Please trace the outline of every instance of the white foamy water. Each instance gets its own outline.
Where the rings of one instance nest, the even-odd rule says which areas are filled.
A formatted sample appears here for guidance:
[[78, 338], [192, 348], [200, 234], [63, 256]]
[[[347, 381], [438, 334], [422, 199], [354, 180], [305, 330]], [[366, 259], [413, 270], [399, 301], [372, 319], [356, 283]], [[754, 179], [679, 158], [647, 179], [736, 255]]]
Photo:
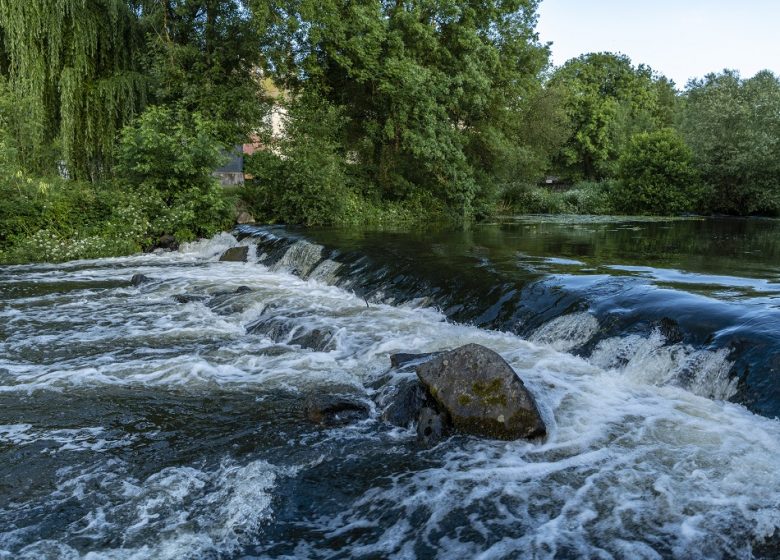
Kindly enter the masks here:
[[[119, 461], [108, 461], [80, 472], [65, 468], [61, 471], [56, 489], [47, 500], [48, 507], [55, 508], [82, 502], [94, 504], [86, 514], [68, 527], [69, 532], [83, 541], [109, 541], [117, 544], [86, 552], [66, 543], [51, 539], [42, 539], [19, 548], [13, 553], [0, 551], [0, 557], [36, 560], [41, 558], [88, 559], [130, 559], [137, 560], [153, 558], [163, 560], [196, 559], [239, 551], [247, 534], [257, 530], [272, 515], [271, 492], [279, 474], [290, 475], [291, 471], [283, 471], [263, 461], [257, 461], [241, 466], [225, 462], [212, 472], [191, 467], [165, 468], [143, 480], [136, 479], [126, 472], [126, 465]], [[5, 531], [0, 537], [0, 546], [11, 547], [24, 539], [24, 529]]]
[[553, 319], [535, 331], [529, 339], [536, 343], [548, 345], [559, 351], [569, 351], [589, 341], [599, 328], [598, 320], [588, 312], [581, 312], [564, 315]]
[[[337, 558], [347, 557], [528, 558], [747, 558], [780, 524], [780, 424], [722, 400], [733, 394], [727, 355], [664, 342], [662, 335], [618, 337], [601, 342], [588, 360], [565, 352], [587, 341], [598, 326], [588, 313], [558, 319], [537, 332], [532, 343], [512, 335], [449, 323], [440, 312], [428, 308], [374, 304], [318, 280], [305, 281], [285, 271], [301, 265], [292, 257], [276, 271], [255, 263], [218, 263], [218, 254], [237, 241], [226, 235], [186, 247], [184, 252], [66, 264], [62, 267], [32, 266], [0, 269], [0, 287], [19, 286], [0, 311], [5, 337], [0, 344], [0, 396], [22, 399], [50, 393], [67, 396], [118, 389], [176, 395], [181, 389], [207, 395], [258, 393], [257, 409], [263, 407], [275, 390], [301, 394], [346, 385], [370, 396], [394, 352], [428, 352], [476, 342], [501, 352], [536, 396], [550, 433], [543, 442], [496, 442], [456, 436], [427, 451], [414, 447], [414, 433], [385, 426], [374, 416], [360, 425], [320, 432], [301, 422], [298, 431], [252, 449], [230, 446], [206, 463], [181, 451], [174, 464], [145, 465], [143, 477], [134, 472], [132, 449], [153, 453], [138, 442], [145, 432], [116, 434], [96, 416], [88, 426], [43, 428], [23, 418], [0, 425], [0, 449], [25, 450], [46, 442], [64, 462], [78, 453], [78, 464], [54, 463], [51, 487], [0, 508], [0, 558], [203, 558], [220, 557]], [[406, 465], [376, 478], [339, 475], [360, 456], [369, 463]], [[316, 491], [294, 509], [296, 481], [317, 487], [310, 477], [328, 468]], [[57, 527], [37, 510], [66, 511], [69, 504], [79, 510]], [[311, 247], [298, 246], [308, 273], [317, 270]], [[327, 345], [302, 343], [302, 334], [327, 333]], [[342, 486], [354, 490], [335, 507], [324, 506]], [[137, 271], [153, 281], [134, 288], [126, 282]], [[271, 320], [284, 327], [247, 332], [247, 327]], [[184, 294], [201, 297], [180, 304], [173, 297]], [[219, 295], [241, 286], [250, 292]]]

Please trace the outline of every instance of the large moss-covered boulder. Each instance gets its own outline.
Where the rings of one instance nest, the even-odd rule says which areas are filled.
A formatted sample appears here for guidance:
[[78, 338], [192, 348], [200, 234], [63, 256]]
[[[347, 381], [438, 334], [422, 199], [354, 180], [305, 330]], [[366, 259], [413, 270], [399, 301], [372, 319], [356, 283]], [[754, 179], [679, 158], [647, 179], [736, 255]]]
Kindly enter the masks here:
[[417, 366], [416, 371], [420, 380], [436, 402], [439, 408], [447, 413], [454, 428], [461, 432], [486, 437], [507, 440], [545, 436], [546, 430], [533, 397], [511, 367], [495, 352], [478, 344], [469, 344], [441, 354]]

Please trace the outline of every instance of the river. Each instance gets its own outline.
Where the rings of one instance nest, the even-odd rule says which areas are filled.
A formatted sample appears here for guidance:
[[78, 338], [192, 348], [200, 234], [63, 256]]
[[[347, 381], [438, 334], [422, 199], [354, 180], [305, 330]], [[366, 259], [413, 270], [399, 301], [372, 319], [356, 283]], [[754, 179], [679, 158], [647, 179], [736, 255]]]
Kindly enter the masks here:
[[[169, 252], [100, 260], [0, 267], [0, 559], [511, 558], [778, 558], [780, 551], [780, 221], [752, 219], [651, 219], [521, 216], [459, 230], [373, 231], [249, 226]], [[505, 442], [455, 435], [428, 449], [417, 445], [414, 427], [400, 428], [382, 422], [375, 399], [396, 352], [431, 352], [472, 342], [495, 349], [512, 365], [535, 396], [549, 431], [544, 440]], [[365, 400], [370, 417], [339, 427], [320, 427], [307, 420], [303, 404], [312, 396], [347, 391]], [[248, 245], [249, 263], [217, 262], [225, 248]], [[139, 272], [152, 281], [132, 286], [130, 278]]]

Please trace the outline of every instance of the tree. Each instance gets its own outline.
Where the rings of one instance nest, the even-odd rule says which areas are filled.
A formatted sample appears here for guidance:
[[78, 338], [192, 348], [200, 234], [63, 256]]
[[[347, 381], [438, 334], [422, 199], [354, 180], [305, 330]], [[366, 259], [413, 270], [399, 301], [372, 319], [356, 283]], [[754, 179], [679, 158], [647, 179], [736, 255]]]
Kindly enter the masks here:
[[338, 110], [345, 120], [339, 150], [350, 163], [349, 169], [370, 186], [364, 194], [376, 200], [399, 200], [421, 190], [428, 190], [463, 215], [470, 215], [503, 182], [523, 171], [528, 159], [528, 146], [522, 140], [522, 106], [539, 89], [539, 74], [547, 64], [548, 52], [534, 34], [536, 0], [416, 0], [343, 2], [336, 0], [288, 0], [270, 11], [264, 1], [250, 4], [269, 21], [268, 68], [276, 81], [293, 93], [293, 100], [304, 91]]
[[247, 158], [247, 170], [253, 177], [246, 190], [254, 214], [268, 221], [278, 220], [291, 224], [321, 225], [342, 217], [349, 193], [347, 188], [346, 163], [339, 140], [345, 122], [340, 111], [316, 97], [309, 98], [305, 93], [291, 108], [285, 119], [285, 134], [275, 146], [275, 151], [262, 150]]
[[613, 201], [618, 211], [630, 214], [672, 215], [696, 210], [700, 205], [703, 193], [693, 162], [692, 152], [678, 133], [669, 127], [652, 132], [642, 132], [633, 136], [619, 160], [618, 185], [612, 193]]
[[260, 33], [242, 0], [0, 0], [0, 73], [6, 68], [16, 93], [34, 100], [33, 114], [41, 134], [28, 140], [43, 153], [52, 142], [60, 145], [69, 176], [78, 179], [97, 179], [110, 174], [115, 141], [119, 130], [134, 119], [148, 103], [176, 106], [201, 114], [217, 126], [217, 139], [230, 144], [241, 142], [258, 125], [266, 111], [256, 71], [261, 52]]
[[614, 176], [619, 155], [630, 137], [637, 132], [650, 131], [671, 124], [673, 114], [674, 84], [645, 65], [634, 67], [627, 56], [609, 53], [590, 53], [568, 61], [551, 75], [549, 86], [561, 88], [564, 92], [564, 104], [570, 120], [571, 134], [556, 158], [557, 169], [573, 179], [601, 179]]
[[681, 127], [687, 141], [692, 148], [696, 162], [706, 183], [714, 190], [712, 210], [732, 214], [780, 214], [780, 98], [780, 79], [768, 71], [760, 72], [750, 79], [742, 80], [737, 72], [728, 70], [718, 74], [710, 74], [702, 80], [692, 81], [685, 92], [685, 102]]
[[43, 151], [53, 138], [58, 139], [70, 176], [78, 178], [93, 178], [104, 173], [109, 164], [117, 132], [139, 112], [145, 103], [146, 81], [141, 71], [139, 53], [145, 41], [134, 7], [123, 0], [0, 0], [0, 26], [12, 85], [20, 96], [33, 100], [32, 117], [37, 121], [39, 134], [27, 140]]
[[150, 79], [150, 101], [160, 105], [176, 105], [200, 114], [215, 125], [217, 137], [226, 144], [240, 143], [260, 123], [268, 108], [262, 94], [258, 70], [262, 46], [261, 22], [255, 21], [241, 0], [166, 0], [147, 2], [142, 12], [148, 39], [144, 68]]

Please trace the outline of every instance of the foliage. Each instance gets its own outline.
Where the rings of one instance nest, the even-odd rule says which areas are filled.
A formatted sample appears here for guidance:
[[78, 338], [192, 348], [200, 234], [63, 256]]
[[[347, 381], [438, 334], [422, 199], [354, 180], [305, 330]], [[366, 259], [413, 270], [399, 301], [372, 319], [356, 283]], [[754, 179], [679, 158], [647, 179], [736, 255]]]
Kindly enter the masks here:
[[590, 53], [568, 61], [554, 72], [547, 86], [562, 89], [564, 106], [570, 118], [571, 134], [557, 156], [557, 170], [574, 179], [597, 179], [614, 176], [619, 156], [630, 137], [636, 132], [651, 131], [668, 125], [672, 122], [675, 96], [672, 83], [645, 65], [634, 67], [627, 56], [608, 53]]
[[582, 182], [567, 190], [554, 190], [544, 187], [518, 185], [513, 188], [511, 193], [506, 193], [503, 199], [505, 209], [513, 213], [528, 214], [568, 214], [601, 215], [614, 213], [612, 194], [615, 189], [615, 181], [605, 181], [603, 182]]
[[261, 25], [253, 18], [241, 0], [167, 0], [163, 2], [144, 2], [143, 24], [149, 30], [145, 56], [145, 69], [149, 79], [151, 102], [161, 105], [175, 105], [200, 114], [214, 124], [217, 140], [229, 145], [242, 141], [260, 123], [269, 108], [263, 97], [257, 67], [262, 46]]
[[[193, 237], [193, 228], [205, 235], [212, 235], [226, 226], [223, 213], [224, 203], [220, 192], [211, 190], [206, 193], [195, 193], [196, 198], [189, 200], [181, 199], [171, 206], [165, 203], [159, 193], [147, 188], [130, 188], [117, 182], [89, 183], [66, 180], [56, 177], [43, 181], [21, 176], [14, 181], [2, 180], [0, 184], [0, 262], [57, 261], [126, 255], [150, 248], [162, 233], [176, 234], [178, 240], [187, 240]], [[211, 214], [217, 215], [210, 221], [203, 219]]]
[[768, 71], [760, 72], [750, 79], [742, 80], [736, 72], [725, 71], [720, 74], [711, 74], [700, 80], [691, 82], [686, 93], [681, 129], [694, 154], [695, 163], [701, 171], [702, 178], [715, 191], [711, 203], [712, 210], [732, 214], [780, 214], [780, 94], [780, 79]]
[[619, 161], [618, 188], [612, 193], [616, 209], [625, 213], [664, 215], [671, 215], [697, 210], [703, 198], [703, 193], [698, 176], [692, 162], [692, 152], [678, 133], [672, 129], [666, 128], [654, 132], [634, 134]]
[[[224, 158], [210, 134], [213, 127], [199, 116], [167, 108], [151, 107], [132, 125], [123, 130], [119, 150], [116, 180], [91, 183], [67, 180], [55, 175], [47, 178], [34, 177], [8, 163], [11, 151], [4, 151], [6, 158], [0, 161], [0, 261], [11, 262], [46, 260], [53, 261], [123, 255], [151, 247], [162, 234], [172, 234], [182, 242], [201, 236], [209, 236], [230, 225], [229, 206], [211, 172]], [[0, 143], [6, 137], [0, 127]]]
[[144, 103], [146, 80], [140, 71], [138, 51], [143, 44], [144, 37], [132, 6], [124, 0], [0, 0], [0, 24], [9, 61], [8, 67], [12, 85], [20, 95], [32, 101], [31, 113], [35, 132], [24, 140], [43, 152], [48, 151], [51, 138], [58, 138], [70, 176], [78, 178], [95, 178], [101, 176], [109, 165], [116, 134], [123, 125], [131, 120]]
[[54, 152], [34, 149], [30, 139], [41, 135], [40, 123], [31, 118], [34, 103], [29, 96], [24, 96], [10, 86], [7, 79], [0, 75], [0, 176], [12, 176], [18, 172], [43, 174], [53, 168], [55, 159]]
[[473, 2], [469, 0], [343, 3], [336, 0], [280, 0], [275, 10], [269, 10], [265, 2], [250, 3], [255, 11], [269, 18], [269, 68], [276, 81], [296, 94], [304, 92], [337, 109], [345, 118], [345, 125], [338, 141], [340, 155], [359, 166], [360, 176], [374, 200], [401, 200], [423, 189], [468, 217], [476, 207], [489, 203], [497, 185], [523, 171], [533, 147], [522, 142], [522, 102], [539, 88], [538, 75], [547, 63], [548, 50], [539, 44], [534, 31], [536, 1], [528, 0]]
[[97, 187], [93, 184], [70, 181], [57, 177], [44, 180], [19, 175], [11, 180], [6, 176], [0, 185], [0, 262], [55, 261], [120, 255], [139, 251], [147, 243], [146, 216], [141, 216], [125, 191], [108, 184]]
[[[266, 147], [245, 162], [253, 178], [240, 192], [245, 204], [260, 220], [311, 225], [412, 222], [426, 220], [481, 218], [500, 208], [523, 212], [582, 213], [676, 213], [702, 209], [738, 214], [780, 214], [780, 79], [766, 71], [746, 81], [729, 71], [692, 82], [680, 96], [671, 81], [619, 54], [586, 54], [547, 74], [549, 53], [534, 31], [538, 0], [426, 0], [346, 2], [331, 0], [0, 0], [0, 261], [57, 260], [122, 254], [150, 247], [163, 232], [183, 240], [210, 235], [229, 224], [229, 204], [212, 175], [229, 147], [260, 134]], [[267, 119], [272, 101], [286, 111], [284, 135], [271, 136]], [[533, 187], [546, 173], [579, 183], [565, 192]]]
[[285, 121], [285, 135], [272, 144], [273, 150], [263, 150], [246, 159], [246, 170], [253, 178], [245, 189], [247, 202], [256, 216], [271, 221], [279, 220], [285, 223], [316, 225], [340, 221], [345, 210], [344, 205], [347, 195], [346, 162], [337, 140], [345, 123], [343, 116], [336, 108], [327, 105], [320, 100], [305, 95], [290, 105]]
[[7, 72], [17, 93], [34, 101], [31, 108], [36, 124], [36, 133], [25, 140], [38, 150], [48, 154], [53, 141], [60, 146], [69, 176], [79, 179], [98, 180], [110, 174], [117, 132], [141, 112], [148, 100], [156, 104], [179, 105], [214, 121], [219, 140], [231, 144], [241, 141], [258, 125], [266, 111], [256, 70], [262, 45], [260, 30], [241, 0], [31, 0], [0, 0], [0, 72]]
[[229, 210], [221, 194], [221, 188], [212, 173], [226, 160], [223, 150], [215, 139], [214, 125], [196, 113], [190, 113], [180, 108], [150, 106], [131, 126], [127, 126], [122, 132], [118, 150], [116, 171], [119, 179], [127, 188], [136, 190], [145, 202], [147, 214], [155, 217], [151, 225], [153, 234], [171, 233], [181, 240], [190, 240], [198, 236], [208, 236], [229, 224]]

